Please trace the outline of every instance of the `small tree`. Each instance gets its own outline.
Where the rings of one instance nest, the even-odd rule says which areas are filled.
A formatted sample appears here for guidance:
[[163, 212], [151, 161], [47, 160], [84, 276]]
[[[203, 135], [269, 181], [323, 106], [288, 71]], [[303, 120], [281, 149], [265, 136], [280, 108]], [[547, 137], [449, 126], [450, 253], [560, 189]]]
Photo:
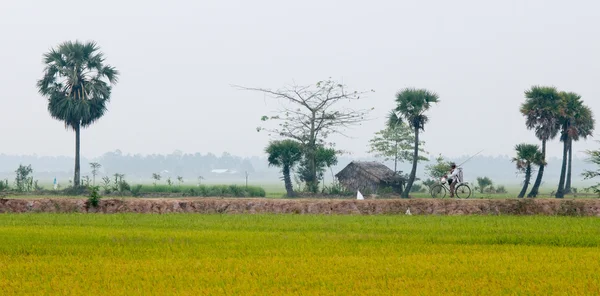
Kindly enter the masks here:
[[[587, 153], [589, 157], [588, 161], [598, 166], [599, 167], [597, 170], [593, 171], [588, 170], [583, 173], [583, 175], [586, 180], [595, 178], [599, 176], [600, 176], [600, 150], [589, 150], [585, 153]], [[600, 196], [600, 183], [597, 183], [599, 184], [594, 185], [587, 189], [587, 191], [591, 190]]]
[[284, 140], [282, 141], [273, 141], [266, 147], [265, 151], [268, 155], [269, 166], [281, 167], [282, 171], [284, 183], [288, 198], [295, 196], [291, 179], [291, 171], [296, 164], [302, 159], [302, 146], [299, 142], [292, 140]]
[[435, 160], [435, 164], [426, 166], [425, 170], [428, 176], [433, 179], [435, 180], [439, 180], [450, 171], [451, 167], [451, 162], [444, 159], [443, 156], [439, 155]]
[[[319, 144], [315, 153], [315, 166], [317, 170], [317, 186], [323, 179], [325, 170], [337, 164], [337, 151], [332, 148], [327, 148]], [[306, 153], [299, 165], [298, 172], [299, 178], [306, 184], [310, 184], [309, 180], [313, 177], [310, 168], [310, 159], [306, 157]], [[308, 187], [307, 189], [313, 193], [313, 188]]]
[[258, 127], [258, 131], [267, 131], [272, 134], [300, 142], [303, 147], [306, 171], [303, 178], [308, 189], [315, 194], [318, 190], [319, 175], [319, 168], [317, 164], [317, 155], [319, 147], [325, 145], [325, 139], [334, 134], [343, 134], [347, 128], [362, 122], [370, 110], [355, 110], [341, 107], [348, 102], [359, 100], [365, 92], [348, 91], [346, 86], [331, 80], [324, 80], [310, 86], [301, 86], [295, 85], [277, 90], [258, 88], [237, 87], [244, 90], [258, 91], [284, 101], [285, 103], [275, 116], [263, 116], [262, 121], [276, 121], [280, 123], [275, 127]]
[[170, 189], [172, 186], [172, 182], [171, 177], [168, 177], [166, 180], [167, 184], [169, 187]]
[[525, 178], [522, 190], [521, 191], [518, 196], [518, 198], [522, 198], [525, 196], [528, 186], [530, 182], [532, 171], [534, 165], [541, 166], [545, 164], [543, 155], [539, 148], [539, 146], [531, 144], [518, 144], [515, 148], [517, 155], [512, 161], [516, 163], [517, 170], [525, 174]]
[[33, 174], [33, 170], [30, 164], [27, 166], [19, 165], [18, 169], [15, 171], [16, 175], [15, 182], [16, 190], [19, 192], [26, 192], [30, 191], [33, 187], [33, 178], [31, 175]]
[[485, 191], [486, 187], [494, 185], [491, 179], [487, 177], [478, 177], [477, 179], [478, 187], [481, 193], [483, 194]]
[[92, 181], [94, 186], [95, 186], [95, 181], [96, 177], [98, 174], [100, 168], [102, 167], [101, 164], [100, 164], [96, 162], [93, 162], [89, 164], [92, 171], [92, 175], [93, 179]]
[[[393, 111], [392, 111], [388, 119], [388, 124], [386, 128], [376, 133], [374, 138], [370, 140], [370, 149], [369, 153], [373, 154], [377, 157], [382, 158], [386, 161], [394, 160], [394, 172], [398, 172], [397, 166], [398, 162], [412, 161], [414, 149], [414, 133], [411, 128], [402, 122]], [[419, 161], [427, 160], [427, 158], [420, 156]], [[420, 152], [427, 153], [421, 148], [419, 148]], [[420, 147], [424, 146], [424, 142], [420, 142]]]
[[157, 181], [158, 183], [161, 179], [162, 178], [160, 174], [156, 173], [154, 173], [153, 172], [152, 177], [154, 180], [154, 186], [157, 186]]
[[202, 176], [199, 176], [198, 179], [198, 186], [201, 186], [202, 184], [202, 180], [206, 179]]
[[181, 185], [184, 181], [182, 176], [177, 176], [178, 185], [181, 186]]

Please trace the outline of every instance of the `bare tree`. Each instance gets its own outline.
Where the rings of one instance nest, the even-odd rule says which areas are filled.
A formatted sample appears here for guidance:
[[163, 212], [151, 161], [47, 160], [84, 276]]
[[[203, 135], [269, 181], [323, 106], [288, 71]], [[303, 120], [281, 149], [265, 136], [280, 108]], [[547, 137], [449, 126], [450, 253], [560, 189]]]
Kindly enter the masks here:
[[274, 127], [258, 127], [258, 131], [266, 131], [273, 135], [296, 140], [302, 144], [309, 174], [305, 178], [305, 182], [309, 190], [315, 193], [318, 189], [318, 172], [316, 156], [319, 145], [325, 145], [325, 139], [333, 134], [339, 134], [347, 137], [344, 130], [365, 120], [369, 110], [355, 110], [343, 107], [344, 102], [358, 101], [365, 92], [348, 91], [345, 86], [330, 79], [318, 82], [314, 85], [303, 86], [293, 85], [276, 90], [261, 88], [251, 88], [239, 86], [233, 86], [241, 90], [256, 91], [264, 93], [287, 103], [281, 105], [275, 116], [263, 116], [262, 121], [275, 121], [279, 123]]

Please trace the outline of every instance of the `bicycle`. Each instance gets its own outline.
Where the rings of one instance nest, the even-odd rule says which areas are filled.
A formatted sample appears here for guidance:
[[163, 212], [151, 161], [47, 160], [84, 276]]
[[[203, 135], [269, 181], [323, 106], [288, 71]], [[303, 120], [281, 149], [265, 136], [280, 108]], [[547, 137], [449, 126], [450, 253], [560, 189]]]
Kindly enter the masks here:
[[[446, 181], [442, 181], [442, 182], [432, 186], [430, 190], [431, 196], [435, 198], [439, 197], [444, 199], [448, 191], [449, 193], [449, 189], [446, 185]], [[455, 188], [455, 196], [458, 198], [463, 198], [468, 199], [471, 195], [471, 189], [466, 182], [459, 182]]]

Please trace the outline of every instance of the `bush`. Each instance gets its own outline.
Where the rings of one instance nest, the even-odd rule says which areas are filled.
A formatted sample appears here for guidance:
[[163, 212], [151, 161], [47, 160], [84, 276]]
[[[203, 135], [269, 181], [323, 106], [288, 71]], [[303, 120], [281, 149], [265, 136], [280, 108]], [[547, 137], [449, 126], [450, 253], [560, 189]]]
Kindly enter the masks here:
[[341, 184], [337, 183], [335, 184], [330, 185], [332, 186], [324, 186], [322, 190], [322, 194], [330, 195], [345, 196], [353, 195], [353, 192], [350, 191], [344, 188]]
[[141, 185], [137, 185], [133, 187], [132, 187], [130, 191], [131, 191], [132, 195], [132, 196], [137, 197], [141, 196], [140, 195], [140, 192], [143, 186]]
[[131, 188], [129, 184], [124, 180], [120, 180], [118, 184], [119, 189], [118, 187], [119, 192], [131, 191]]
[[424, 192], [426, 190], [423, 185], [417, 184], [413, 184], [412, 188], [411, 189], [411, 193], [420, 192]]
[[438, 183], [434, 180], [432, 179], [428, 179], [424, 181], [422, 181], [423, 186], [427, 187], [424, 189], [430, 188], [434, 185]]
[[7, 179], [5, 180], [0, 180], [0, 191], [6, 191], [10, 190], [10, 187]]
[[90, 187], [90, 194], [88, 198], [88, 206], [97, 207], [98, 207], [101, 197], [99, 193], [99, 187], [97, 186], [92, 186], [94, 187]]
[[85, 195], [89, 194], [89, 189], [85, 187], [67, 187], [60, 193], [67, 196], [78, 196]]
[[505, 186], [499, 185], [496, 189], [496, 193], [500, 194], [504, 194], [508, 193], [506, 189], [505, 190]]
[[183, 196], [208, 197], [265, 197], [266, 193], [264, 189], [260, 187], [250, 186], [246, 187], [237, 185], [214, 185], [210, 186], [202, 185], [196, 188], [191, 188], [183, 192]]

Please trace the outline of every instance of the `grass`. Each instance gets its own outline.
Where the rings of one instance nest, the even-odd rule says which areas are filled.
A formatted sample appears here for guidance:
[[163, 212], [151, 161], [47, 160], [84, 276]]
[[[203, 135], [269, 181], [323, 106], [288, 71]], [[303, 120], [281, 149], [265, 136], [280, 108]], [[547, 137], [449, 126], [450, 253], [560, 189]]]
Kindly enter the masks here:
[[190, 185], [175, 185], [171, 186], [163, 185], [141, 185], [139, 193], [182, 193], [187, 196], [204, 197], [266, 197], [266, 192], [262, 187], [239, 185]]
[[600, 294], [600, 259], [600, 219], [561, 217], [509, 217], [359, 216], [229, 215], [146, 215], [128, 214], [110, 215], [0, 214], [0, 295], [156, 295], [175, 294], [198, 295], [230, 294], [247, 295], [313, 294], [362, 295], [389, 294], [420, 295], [477, 294], [560, 294]]

